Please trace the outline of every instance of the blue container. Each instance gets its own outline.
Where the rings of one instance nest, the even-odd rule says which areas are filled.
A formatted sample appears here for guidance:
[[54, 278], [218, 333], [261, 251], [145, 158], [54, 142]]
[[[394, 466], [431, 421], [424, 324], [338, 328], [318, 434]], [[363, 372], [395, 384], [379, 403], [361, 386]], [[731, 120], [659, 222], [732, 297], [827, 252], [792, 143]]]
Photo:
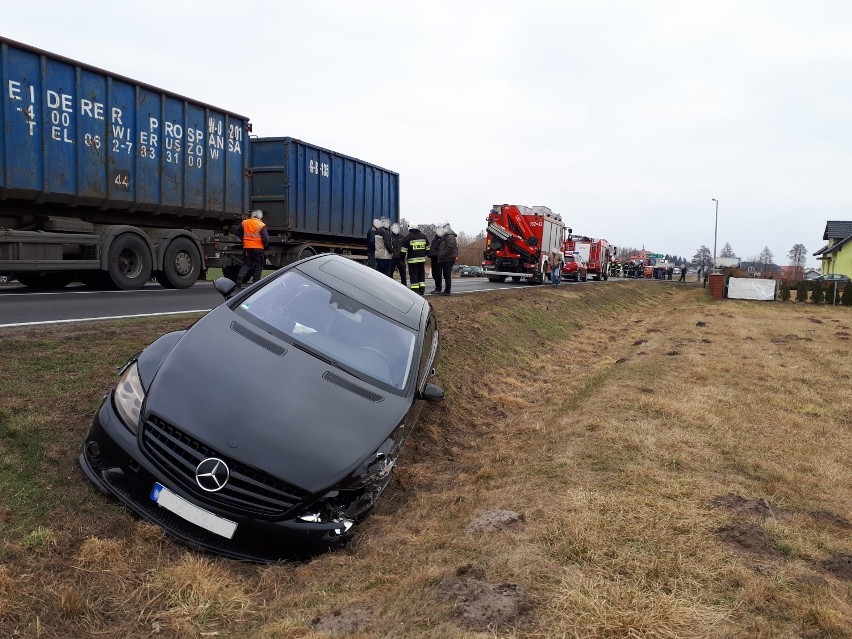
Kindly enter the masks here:
[[373, 219], [385, 217], [392, 222], [399, 222], [399, 175], [386, 169], [289, 137], [279, 138], [253, 138], [251, 146], [251, 208], [265, 210], [264, 220], [274, 233], [291, 233], [305, 240], [329, 238], [344, 239], [364, 239]]
[[[20, 208], [21, 201], [95, 207], [101, 220], [109, 210], [127, 210], [213, 220], [230, 220], [248, 206], [247, 158], [248, 154], [248, 118], [0, 37], [0, 199], [14, 198], [2, 204], [0, 215]], [[68, 215], [85, 217], [85, 209], [68, 209]], [[164, 219], [152, 217], [152, 224], [163, 226]]]

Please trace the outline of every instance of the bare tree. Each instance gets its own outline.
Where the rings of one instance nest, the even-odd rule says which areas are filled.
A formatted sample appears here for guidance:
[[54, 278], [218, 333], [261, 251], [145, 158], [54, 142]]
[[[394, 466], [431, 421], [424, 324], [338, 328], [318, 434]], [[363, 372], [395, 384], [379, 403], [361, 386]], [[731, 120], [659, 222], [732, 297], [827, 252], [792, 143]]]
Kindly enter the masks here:
[[719, 257], [728, 258], [732, 258], [736, 256], [730, 244], [726, 242], [719, 253]]
[[761, 266], [761, 274], [764, 275], [767, 273], [769, 265], [773, 264], [774, 256], [773, 254], [767, 246], [765, 246], [758, 257], [758, 261]]
[[704, 270], [705, 271], [713, 265], [713, 257], [710, 250], [707, 246], [703, 245], [702, 244], [692, 259], [693, 265]]
[[807, 248], [802, 244], [797, 242], [791, 249], [788, 254], [790, 265], [794, 267], [794, 279], [802, 279], [807, 257]]

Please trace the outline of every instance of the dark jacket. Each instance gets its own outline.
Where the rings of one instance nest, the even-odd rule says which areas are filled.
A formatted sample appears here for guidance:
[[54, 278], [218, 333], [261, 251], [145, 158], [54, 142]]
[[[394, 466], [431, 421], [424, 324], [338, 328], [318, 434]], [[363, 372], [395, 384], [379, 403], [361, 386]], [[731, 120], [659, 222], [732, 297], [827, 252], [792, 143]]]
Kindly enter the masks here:
[[391, 232], [391, 241], [393, 257], [394, 260], [398, 260], [402, 258], [401, 249], [405, 238], [399, 233], [395, 234]]
[[375, 254], [375, 237], [376, 231], [375, 227], [371, 226], [366, 235], [368, 253]]
[[436, 235], [434, 238], [428, 251], [428, 257], [430, 258], [437, 259], [439, 254], [440, 249], [443, 241], [443, 236]]
[[445, 231], [445, 232], [441, 239], [442, 239], [438, 253], [438, 258], [440, 262], [454, 262], [458, 256], [458, 249], [457, 234], [453, 231]]
[[404, 239], [401, 249], [402, 256], [406, 259], [409, 264], [418, 263], [424, 263], [429, 249], [429, 243], [427, 238], [420, 230], [415, 228], [410, 230]]

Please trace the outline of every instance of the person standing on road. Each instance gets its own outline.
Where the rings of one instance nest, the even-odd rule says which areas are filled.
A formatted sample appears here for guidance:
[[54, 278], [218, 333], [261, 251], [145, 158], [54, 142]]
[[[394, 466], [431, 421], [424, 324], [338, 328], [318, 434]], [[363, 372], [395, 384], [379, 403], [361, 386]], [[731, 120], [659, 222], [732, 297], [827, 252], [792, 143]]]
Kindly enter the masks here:
[[687, 271], [687, 265], [683, 264], [685, 265], [682, 265], [680, 275], [679, 282], [685, 282], [686, 273]]
[[406, 266], [401, 250], [404, 237], [401, 233], [401, 228], [399, 224], [394, 223], [391, 227], [391, 237], [393, 261], [391, 272], [391, 277], [398, 270], [401, 282], [403, 286], [407, 286]]
[[671, 281], [672, 279], [674, 267], [670, 264], [667, 268], [667, 277], [668, 281]]
[[376, 270], [377, 264], [375, 254], [375, 236], [377, 231], [381, 224], [380, 220], [374, 218], [372, 225], [368, 231], [366, 236], [367, 246], [367, 266]]
[[557, 288], [561, 280], [563, 264], [564, 264], [564, 254], [556, 248], [555, 248], [550, 251], [548, 258], [548, 265], [550, 270], [551, 286]]
[[443, 239], [443, 226], [435, 227], [435, 235], [428, 252], [433, 280], [435, 284], [435, 288], [431, 292], [431, 294], [442, 294], [442, 273], [438, 257]]
[[265, 261], [264, 250], [268, 247], [269, 237], [266, 225], [262, 222], [263, 214], [262, 210], [254, 210], [247, 219], [243, 220], [240, 225], [234, 229], [234, 233], [242, 240], [243, 248], [243, 263], [237, 275], [237, 288], [242, 288], [243, 284], [251, 279], [256, 283], [261, 277]]
[[443, 293], [438, 293], [447, 296], [451, 295], [452, 268], [458, 256], [458, 246], [457, 235], [448, 223], [443, 226], [440, 247], [438, 253], [438, 258], [440, 271], [443, 278]]
[[389, 220], [385, 218], [380, 221], [380, 227], [376, 229], [374, 238], [375, 250], [375, 257], [378, 271], [392, 278], [393, 261], [392, 244]]
[[410, 283], [409, 288], [420, 295], [425, 295], [425, 263], [429, 247], [428, 238], [424, 235], [415, 222], [410, 222], [409, 231], [403, 241], [401, 249], [401, 253], [406, 260], [408, 269]]

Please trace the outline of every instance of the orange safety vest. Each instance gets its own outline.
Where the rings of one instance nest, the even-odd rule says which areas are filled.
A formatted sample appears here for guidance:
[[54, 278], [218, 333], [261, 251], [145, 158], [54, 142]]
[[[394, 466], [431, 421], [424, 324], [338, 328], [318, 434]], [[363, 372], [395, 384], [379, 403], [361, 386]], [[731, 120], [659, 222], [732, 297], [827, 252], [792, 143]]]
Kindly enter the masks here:
[[250, 218], [242, 221], [243, 235], [243, 249], [264, 249], [261, 235], [261, 231], [265, 225], [262, 221], [254, 218]]

